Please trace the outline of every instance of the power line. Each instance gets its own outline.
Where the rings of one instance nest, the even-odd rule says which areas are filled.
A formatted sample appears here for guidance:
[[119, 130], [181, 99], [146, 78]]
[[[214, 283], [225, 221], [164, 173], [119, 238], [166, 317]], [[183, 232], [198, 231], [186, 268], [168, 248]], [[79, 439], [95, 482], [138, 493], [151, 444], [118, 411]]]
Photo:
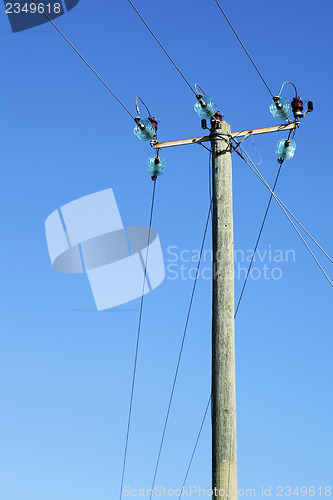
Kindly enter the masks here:
[[[44, 11], [43, 14], [70, 46], [82, 60], [87, 66], [94, 74], [107, 89], [111, 94], [125, 110], [134, 120], [134, 117], [130, 111], [128, 109], [116, 95], [106, 83], [93, 68], [87, 61], [83, 56], [75, 47], [64, 34]], [[34, 0], [32, 0], [37, 7], [38, 7], [38, 3]]]
[[[274, 197], [279, 204], [288, 212], [295, 221], [303, 230], [315, 244], [318, 248], [328, 259], [333, 264], [333, 260], [316, 240], [297, 218], [282, 201], [274, 192]], [[250, 162], [251, 162], [255, 169], [254, 172], [266, 186], [270, 191], [270, 188], [263, 177], [258, 169], [246, 151], [242, 148], [241, 148], [243, 152], [247, 157]]]
[[190, 460], [184, 479], [181, 489], [181, 493], [179, 497], [179, 499], [180, 499], [182, 495], [183, 489], [186, 483], [190, 469], [192, 465], [193, 460], [197, 447], [202, 431], [211, 402], [212, 396], [210, 395], [204, 414], [196, 440], [195, 444]]
[[209, 199], [212, 199], [212, 153], [211, 149], [210, 149], [201, 143], [199, 142], [198, 141], [197, 145], [201, 146], [206, 149], [209, 153], [209, 192]]
[[329, 277], [310, 248], [295, 225], [292, 220], [289, 216], [287, 212], [282, 205], [279, 204], [284, 212], [289, 221], [290, 222], [300, 238], [313, 258], [332, 287], [333, 287], [333, 284]]
[[156, 185], [156, 180], [154, 182], [150, 214], [146, 256], [145, 263], [143, 284], [142, 291], [139, 317], [137, 335], [135, 354], [133, 372], [131, 390], [129, 410], [125, 444], [124, 456], [122, 472], [121, 481], [120, 496], [120, 500], [121, 500], [124, 480], [125, 469], [126, 465], [129, 436], [132, 411], [134, 390], [136, 374], [137, 363], [140, 337], [142, 317], [144, 297], [144, 293], [146, 281], [146, 274], [148, 258], [151, 229], [153, 214], [155, 197]]
[[332, 264], [333, 262], [333, 260], [321, 246], [308, 231], [295, 216], [284, 204], [278, 197], [276, 198], [279, 203], [291, 216], [296, 222], [310, 238], [321, 251], [328, 259]]
[[[248, 162], [239, 151], [235, 150], [238, 155], [242, 158], [269, 190], [271, 194], [266, 210], [265, 214], [259, 233], [255, 248], [243, 287], [237, 306], [235, 313], [235, 319], [237, 314], [244, 291], [253, 260], [262, 232], [273, 196], [284, 212], [288, 219], [303, 242], [318, 265], [331, 285], [333, 286], [333, 284], [322, 267], [305, 241], [288, 215], [289, 214], [297, 223], [331, 262], [333, 263], [333, 260], [313, 237], [309, 232], [294, 215], [279, 198], [274, 192], [281, 170], [282, 164], [281, 162], [272, 190], [265, 180], [258, 169], [245, 150], [240, 146], [238, 147], [245, 153], [249, 160]], [[182, 491], [186, 482], [192, 463], [197, 447], [197, 446], [205, 420], [207, 416], [207, 412], [211, 398], [210, 394], [208, 405], [205, 411], [195, 444], [182, 486]], [[250, 161], [254, 167], [251, 166]], [[180, 500], [182, 493], [179, 498]]]
[[181, 76], [185, 82], [194, 94], [196, 95], [196, 93], [194, 89], [176, 64], [170, 55], [159, 40], [147, 23], [134, 5], [131, 0], [128, 0], [128, 1], [136, 13], [149, 31], [156, 41], [160, 47], [169, 59], [178, 72]]
[[[235, 319], [237, 314], [244, 292], [253, 261], [259, 242], [261, 235], [270, 206], [272, 199], [273, 195], [271, 195], [265, 214], [259, 233], [254, 251], [252, 257], [247, 273], [237, 306], [235, 312]], [[210, 395], [206, 410], [205, 410], [204, 414], [198, 434], [196, 440], [195, 445], [191, 457], [186, 473], [183, 483], [181, 491], [182, 492], [185, 485], [194, 457], [200, 437], [204, 423], [206, 418], [209, 405], [210, 405], [212, 396]], [[281, 163], [275, 180], [273, 188], [274, 192], [281, 170], [282, 165]], [[181, 498], [182, 494], [178, 497]]]
[[[328, 259], [333, 264], [333, 260], [316, 240], [297, 218], [282, 201], [275, 193], [274, 197], [278, 203], [284, 207], [284, 208], [295, 221], [303, 230], [315, 244], [320, 250]], [[255, 164], [251, 159], [247, 152], [242, 148], [241, 148], [243, 152], [247, 157], [250, 162], [252, 162], [253, 165], [257, 171], [256, 173], [253, 169], [254, 172], [266, 186], [269, 190], [270, 189], [265, 180], [258, 169], [257, 168]]]
[[[269, 200], [259, 232], [254, 249], [252, 255], [250, 263], [248, 267], [246, 275], [242, 289], [239, 298], [235, 311], [234, 317], [236, 318], [244, 293], [246, 286], [254, 260], [255, 255], [260, 241], [263, 230], [267, 217], [273, 197], [273, 193], [271, 193]], [[274, 192], [278, 181], [282, 166], [283, 162], [281, 162], [278, 170], [277, 174], [272, 190]]]
[[[287, 218], [292, 225], [295, 230], [302, 241], [311, 255], [326, 278], [333, 288], [333, 283], [322, 266], [300, 233], [297, 228], [288, 214], [289, 213], [294, 220], [299, 223], [297, 219], [293, 215], [287, 207], [281, 201], [275, 194], [266, 181], [256, 166], [252, 161], [249, 156], [244, 150], [241, 146], [240, 147], [246, 154], [250, 161], [246, 160], [242, 154], [237, 150], [236, 151], [237, 153], [245, 162], [269, 190], [270, 191]], [[310, 234], [307, 230], [306, 232], [311, 238], [315, 243], [324, 253], [329, 259], [332, 263], [332, 259], [328, 255]]]
[[241, 40], [233, 26], [222, 8], [218, 0], [215, 0], [215, 2], [225, 18], [236, 37], [247, 55], [253, 66], [272, 97], [273, 97], [273, 94], [258, 68], [244, 45]]
[[[173, 383], [171, 395], [159, 450], [157, 462], [154, 474], [152, 490], [153, 490], [161, 454], [172, 401], [183, 349], [196, 286], [198, 273], [200, 264], [210, 216], [211, 212], [211, 203], [207, 219], [196, 275], [192, 292], [179, 356], [176, 369], [175, 377]], [[122, 471], [120, 493], [120, 500], [121, 500], [123, 487], [127, 456], [129, 436], [132, 412], [133, 401], [136, 373], [140, 337], [145, 285], [146, 279], [146, 274], [145, 272], [140, 307], [139, 319], [133, 371], [128, 419], [125, 443], [124, 457]], [[88, 67], [132, 118], [134, 119], [133, 115], [111, 89], [58, 27], [44, 11], [44, 15], [57, 31], [64, 39]], [[196, 95], [195, 91], [179, 68], [148, 25], [131, 1], [128, 0], [131, 5], [144, 24], [167, 56], [193, 93]], [[147, 265], [150, 237], [155, 195], [156, 181], [154, 184], [152, 200], [149, 227], [145, 269]], [[37, 2], [34, 0], [32, 1], [38, 6]], [[208, 409], [207, 405], [206, 414]]]
[[167, 426], [172, 402], [180, 365], [183, 350], [188, 326], [195, 292], [201, 260], [208, 228], [209, 220], [211, 215], [212, 203], [212, 199], [211, 199], [207, 218], [203, 235], [201, 247], [193, 286], [187, 315], [180, 349], [177, 363], [170, 397], [165, 420], [160, 444], [151, 488], [150, 499], [151, 500], [155, 484], [156, 477], [159, 465], [162, 450]]
[[[234, 316], [236, 318], [244, 293], [248, 280], [250, 273], [254, 260], [255, 255], [259, 244], [264, 227], [273, 197], [274, 192], [279, 178], [282, 166], [284, 162], [284, 158], [280, 162], [278, 171], [268, 203], [264, 216], [255, 245], [245, 278], [244, 283], [240, 295], [236, 308]], [[291, 133], [293, 131], [289, 131], [288, 140], [290, 139]], [[241, 145], [234, 139], [237, 145], [236, 148]]]

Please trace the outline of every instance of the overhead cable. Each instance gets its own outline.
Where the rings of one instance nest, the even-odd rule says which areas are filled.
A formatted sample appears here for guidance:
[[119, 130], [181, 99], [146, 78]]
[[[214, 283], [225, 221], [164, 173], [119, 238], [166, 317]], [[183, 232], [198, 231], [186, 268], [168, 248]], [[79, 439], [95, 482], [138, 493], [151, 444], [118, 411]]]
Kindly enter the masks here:
[[225, 18], [236, 37], [247, 55], [253, 66], [257, 72], [262, 81], [266, 87], [271, 96], [274, 97], [269, 87], [258, 68], [244, 45], [241, 40], [233, 26], [222, 8], [218, 0], [215, 0], [215, 2]]
[[297, 89], [293, 82], [289, 81], [285, 81], [282, 85], [280, 90], [278, 94], [276, 94], [280, 97], [282, 91], [285, 85], [288, 84], [292, 85], [295, 91], [295, 97], [299, 96], [298, 95]]
[[193, 301], [196, 288], [200, 265], [201, 261], [206, 237], [208, 228], [209, 220], [211, 215], [212, 203], [212, 198], [210, 204], [203, 235], [195, 277], [193, 285], [184, 329], [179, 353], [174, 377], [170, 396], [168, 405], [163, 429], [156, 464], [151, 488], [150, 492], [150, 500], [151, 500], [154, 489], [156, 477], [158, 469], [165, 436], [166, 431], [170, 413], [171, 406], [173, 398], [180, 365], [182, 355], [186, 336], [191, 312], [192, 308]]
[[128, 1], [136, 13], [149, 31], [156, 41], [160, 47], [169, 59], [175, 68], [181, 76], [193, 93], [196, 95], [196, 92], [174, 61], [170, 55], [159, 40], [147, 23], [140, 13], [134, 5], [131, 0], [128, 0]]
[[[87, 61], [83, 56], [75, 47], [59, 28], [57, 26], [48, 15], [47, 15], [44, 10], [43, 14], [65, 40], [82, 60], [87, 66], [107, 89], [111, 94], [125, 110], [134, 120], [134, 117], [130, 111], [128, 109], [107, 84], [99, 75]], [[38, 2], [37, 4], [36, 0], [32, 0], [37, 7], [38, 7]]]
[[[257, 250], [261, 237], [270, 207], [273, 197], [273, 193], [271, 193], [262, 222], [256, 242], [247, 271], [241, 292], [239, 298], [235, 311], [234, 318], [236, 318], [244, 293], [248, 280]], [[279, 167], [273, 187], [271, 192], [274, 192], [278, 181], [282, 166], [283, 160], [279, 165]]]
[[141, 328], [143, 307], [144, 299], [144, 293], [146, 282], [146, 272], [148, 259], [150, 240], [155, 198], [156, 184], [156, 179], [153, 183], [153, 189], [151, 205], [149, 224], [146, 252], [143, 283], [138, 324], [136, 344], [134, 362], [132, 380], [130, 399], [129, 409], [125, 442], [124, 456], [123, 463], [121, 480], [120, 495], [120, 500], [121, 500], [122, 496], [127, 455], [129, 436], [131, 420], [132, 412], [134, 391], [137, 365], [139, 346]]
[[194, 447], [185, 476], [183, 482], [181, 489], [181, 494], [179, 495], [179, 499], [182, 497], [184, 488], [185, 485], [192, 465], [193, 460], [198, 444], [202, 431], [205, 422], [209, 407], [210, 407], [211, 403], [212, 396], [210, 395], [204, 414], [196, 439]]
[[[242, 289], [240, 295], [235, 311], [234, 318], [236, 318], [244, 293], [248, 280], [254, 260], [264, 227], [273, 197], [274, 192], [279, 178], [282, 166], [284, 162], [283, 158], [279, 163], [279, 167], [269, 200], [265, 212], [259, 232], [256, 242], [247, 271]], [[235, 140], [237, 144], [236, 148], [240, 146], [241, 143], [239, 143]], [[291, 134], [291, 130], [289, 132], [288, 139], [289, 141]], [[252, 139], [253, 141], [253, 136]], [[253, 144], [254, 146], [254, 141]]]
[[[245, 150], [240, 146], [238, 142], [233, 139], [248, 158], [247, 161], [239, 151], [235, 150], [238, 155], [244, 160], [251, 169], [270, 191], [271, 195], [261, 227], [251, 262], [256, 251], [271, 202], [272, 198], [274, 197], [301, 239], [320, 268], [331, 285], [333, 286], [333, 284], [307, 244], [299, 232], [289, 216], [289, 214], [304, 231], [331, 262], [333, 263], [333, 260], [320, 245], [309, 232], [279, 198], [274, 192], [281, 170], [282, 164], [281, 162], [272, 190], [259, 171], [255, 163], [251, 159]], [[181, 498], [182, 494], [193, 460], [204, 423], [207, 416], [207, 412], [211, 399], [211, 394], [209, 400], [209, 401], [203, 417], [201, 425], [196, 440], [192, 455], [187, 469], [179, 499]], [[236, 318], [246, 283], [245, 281], [235, 313], [235, 318]], [[249, 267], [246, 278], [248, 277], [250, 269]]]
[[[316, 240], [311, 234], [302, 224], [297, 218], [282, 201], [274, 192], [274, 197], [278, 203], [284, 207], [284, 208], [295, 221], [298, 224], [314, 243], [318, 248], [328, 259], [332, 264], [333, 262], [333, 258], [331, 258], [328, 254]], [[270, 188], [261, 174], [257, 167], [248, 154], [245, 150], [246, 149], [241, 148], [244, 154], [245, 154], [256, 170], [255, 172], [256, 174], [268, 188], [270, 191]]]
[[[290, 222], [306, 247], [313, 258], [332, 287], [333, 287], [333, 283], [320, 263], [302, 236], [293, 222], [291, 216], [303, 229], [303, 227], [299, 222], [288, 209], [275, 194], [266, 181], [256, 166], [251, 159], [247, 160], [237, 149], [236, 152], [245, 162], [263, 183], [267, 187]], [[312, 240], [323, 253], [328, 257], [331, 262], [333, 261], [331, 258], [322, 248], [310, 234], [307, 230], [306, 233], [310, 236]], [[248, 158], [250, 156], [245, 152]], [[240, 145], [240, 149], [244, 150]], [[290, 213], [291, 217], [288, 215]]]
[[149, 118], [150, 117], [152, 116], [148, 107], [142, 99], [141, 97], [137, 96], [136, 99], [136, 109], [138, 117], [140, 117], [140, 112], [138, 104], [138, 100], [140, 100], [142, 104], [143, 104], [146, 109], [148, 113]]

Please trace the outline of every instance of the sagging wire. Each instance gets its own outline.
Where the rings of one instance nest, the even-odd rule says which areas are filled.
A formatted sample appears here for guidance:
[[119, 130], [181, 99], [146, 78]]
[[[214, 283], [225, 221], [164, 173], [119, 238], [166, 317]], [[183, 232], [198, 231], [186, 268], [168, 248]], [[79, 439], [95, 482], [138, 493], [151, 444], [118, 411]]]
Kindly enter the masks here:
[[333, 288], [333, 283], [306, 242], [302, 236], [293, 222], [292, 219], [299, 225], [315, 244], [328, 259], [333, 263], [333, 260], [315, 239], [286, 206], [274, 192], [270, 187], [246, 151], [241, 147], [240, 148], [249, 160], [247, 160], [238, 150], [236, 152], [250, 168], [272, 194], [275, 199], [287, 218], [294, 228], [298, 235], [301, 239], [311, 255], [326, 278]]
[[[262, 226], [259, 235], [258, 242], [256, 246], [257, 247], [259, 243], [260, 236], [262, 232], [263, 228], [273, 196], [276, 198], [285, 209], [294, 219], [306, 233], [314, 242], [333, 264], [333, 260], [330, 257], [316, 241], [312, 236], [300, 222], [275, 194], [274, 192], [281, 170], [283, 161], [279, 166], [278, 172], [276, 178], [273, 188], [271, 191], [271, 196], [266, 211]], [[195, 444], [182, 486], [181, 495], [179, 496], [179, 500], [182, 496], [184, 487], [191, 467], [200, 437], [203, 426], [207, 416], [207, 412], [211, 401], [211, 394], [208, 401], [207, 407], [205, 411], [196, 440]], [[229, 141], [233, 140], [237, 143], [236, 148], [240, 145], [230, 134], [219, 134], [220, 137], [226, 141], [230, 140]], [[243, 290], [236, 309], [235, 314], [235, 319], [239, 309], [241, 299], [244, 293], [245, 286], [243, 286]], [[294, 130], [289, 132], [288, 140], [290, 137], [290, 132], [292, 133], [292, 139], [295, 135], [295, 130]], [[259, 175], [253, 168], [253, 170], [260, 179], [260, 173], [258, 169]], [[244, 153], [248, 156], [245, 150], [241, 147]], [[256, 170], [256, 165], [253, 161], [253, 165]], [[244, 161], [246, 161], [242, 155], [240, 155]], [[211, 161], [210, 163], [210, 170], [211, 168]]]
[[[131, 0], [128, 1], [138, 16], [161, 48], [175, 68], [183, 79], [190, 89], [195, 95], [197, 100], [195, 108], [196, 112], [203, 118], [213, 116], [217, 109], [216, 105], [211, 97], [206, 95], [198, 84], [196, 84], [194, 89], [180, 69], [176, 64], [173, 59], [157, 37]], [[202, 92], [202, 94], [198, 92], [198, 87]], [[202, 114], [201, 116], [200, 111]]]
[[152, 116], [150, 112], [148, 107], [142, 99], [141, 97], [137, 96], [136, 99], [136, 105], [137, 117], [140, 118], [140, 112], [138, 104], [138, 99], [143, 104], [147, 111], [149, 117], [153, 117]]
[[128, 445], [131, 421], [133, 403], [134, 391], [136, 377], [137, 363], [138, 357], [141, 328], [143, 308], [144, 298], [144, 293], [147, 277], [146, 279], [146, 274], [148, 259], [150, 240], [153, 216], [155, 198], [156, 186], [156, 179], [155, 179], [153, 187], [149, 224], [145, 262], [145, 268], [143, 283], [138, 324], [136, 344], [134, 362], [132, 379], [130, 399], [129, 409], [125, 442], [124, 456], [123, 463], [121, 481], [120, 493], [119, 498], [122, 499], [125, 472], [127, 457]]
[[[311, 234], [302, 224], [297, 218], [282, 201], [275, 193], [274, 197], [279, 204], [283, 206], [283, 207], [295, 221], [307, 235], [324, 255], [326, 256], [331, 263], [333, 263], [333, 260], [316, 240]], [[257, 168], [257, 173], [255, 170], [254, 172], [266, 186], [269, 190], [270, 189], [266, 182], [262, 176], [258, 169]], [[251, 163], [255, 166], [251, 159], [245, 150], [243, 150], [243, 151], [248, 158]]]
[[[176, 381], [178, 374], [179, 366], [182, 354], [188, 322], [193, 300], [200, 265], [209, 222], [212, 212], [212, 188], [211, 184], [212, 166], [212, 151], [201, 143], [196, 143], [202, 146], [209, 151], [209, 194], [210, 204], [209, 211], [205, 227], [203, 239], [201, 247], [194, 285], [192, 291], [189, 309], [187, 317], [178, 361], [170, 399], [169, 402], [167, 413], [158, 455], [157, 463], [154, 474], [152, 490], [155, 484], [156, 476], [161, 454], [168, 420], [175, 386]], [[200, 427], [199, 432], [197, 436], [196, 441], [184, 479], [181, 491], [182, 491], [186, 482], [198, 444], [206, 417], [211, 401], [211, 396], [210, 396]], [[181, 498], [182, 492], [179, 498]]]
[[[130, 111], [117, 96], [111, 89], [107, 84], [99, 75], [76, 48], [52, 20], [45, 12], [45, 10], [43, 10], [43, 14], [58, 32], [65, 40], [71, 47], [81, 59], [94, 74], [99, 80], [107, 89], [128, 114], [134, 119], [134, 117]], [[35, 1], [37, 0], [32, 0], [34, 4], [38, 7], [39, 4]]]
[[245, 46], [242, 42], [236, 31], [221, 6], [218, 0], [215, 0], [215, 2], [222, 13], [233, 32], [241, 45], [252, 64], [271, 96], [274, 97], [269, 87], [258, 68], [247, 50]]
[[174, 377], [165, 420], [161, 439], [154, 473], [150, 494], [149, 500], [151, 500], [153, 493], [162, 450], [168, 422], [172, 403], [181, 360], [186, 336], [195, 292], [198, 279], [200, 266], [208, 228], [210, 217], [211, 217], [212, 205], [213, 200], [211, 198], [207, 217], [202, 240], [197, 267], [191, 294], [187, 315], [178, 358]]
[[[200, 426], [199, 431], [197, 435], [194, 447], [191, 456], [185, 475], [181, 489], [181, 493], [178, 500], [182, 497], [184, 489], [192, 464], [196, 451], [205, 421], [207, 416], [208, 410], [211, 404], [212, 395], [210, 395], [203, 417]], [[212, 151], [200, 143], [196, 143], [202, 146], [209, 151], [209, 166], [208, 170], [209, 174], [209, 199], [211, 200], [210, 204], [210, 208], [209, 217], [213, 213], [211, 212], [213, 198], [212, 197]], [[226, 137], [223, 135], [223, 140]]]
[[[276, 186], [280, 175], [282, 166], [285, 160], [280, 158], [278, 159], [279, 166], [278, 170], [270, 196], [265, 212], [259, 232], [255, 245], [251, 258], [247, 271], [244, 281], [243, 285], [238, 301], [235, 311], [234, 318], [236, 319], [239, 308], [243, 297], [248, 280], [252, 267], [257, 250], [259, 245], [262, 234], [266, 221], [271, 204]], [[289, 132], [287, 141], [289, 141], [292, 131], [291, 129]], [[240, 146], [240, 143], [237, 144]], [[295, 130], [294, 133], [295, 136]]]
[[[147, 106], [142, 99], [138, 96], [136, 99], [136, 104], [137, 116], [135, 117], [99, 75], [70, 41], [46, 13], [44, 9], [43, 14], [81, 59], [100, 81], [107, 89], [111, 94], [125, 110], [129, 114], [136, 124], [134, 128], [134, 133], [142, 140], [157, 140], [157, 132], [158, 122], [155, 118], [151, 116], [150, 112]], [[138, 104], [138, 100], [140, 100], [147, 110], [149, 116], [147, 120], [141, 120], [140, 115]], [[38, 7], [36, 0], [33, 0], [34, 4]], [[165, 160], [164, 162], [164, 168], [165, 166]], [[159, 172], [157, 175], [161, 175]]]
[[257, 148], [256, 149], [255, 142], [253, 136], [251, 136], [252, 140], [253, 149], [255, 150], [258, 155], [260, 159], [260, 162], [258, 163], [255, 162], [256, 165], [259, 166], [261, 165], [263, 160], [262, 161], [262, 157], [260, 153]]
[[[266, 221], [273, 197], [273, 193], [271, 193], [261, 226], [259, 232], [256, 242], [247, 271], [243, 285], [238, 301], [235, 311], [234, 318], [236, 319], [237, 315], [244, 293], [248, 280], [254, 260], [259, 244], [264, 227]], [[276, 177], [272, 190], [274, 192], [279, 178], [283, 162], [283, 160], [279, 165], [278, 171]]]
[[192, 92], [196, 95], [196, 92], [174, 61], [170, 55], [159, 40], [147, 23], [138, 10], [134, 5], [131, 0], [128, 0], [128, 1], [136, 13], [158, 44], [163, 51], [169, 59], [175, 68], [181, 76]]
[[293, 86], [295, 91], [295, 97], [297, 97], [298, 96], [297, 89], [295, 85], [295, 84], [290, 81], [285, 81], [282, 85], [280, 91], [277, 95], [279, 97], [280, 97], [283, 89], [286, 84], [289, 84]]
[[[196, 96], [197, 94], [198, 96], [201, 92], [203, 96], [204, 94], [205, 96], [205, 93], [202, 88], [203, 87], [200, 87], [196, 82], [195, 87]], [[198, 87], [200, 91], [199, 93], [198, 91]]]
[[[269, 210], [272, 198], [274, 197], [284, 212], [290, 222], [299, 236], [322, 271], [331, 285], [333, 286], [333, 284], [320, 264], [288, 215], [288, 212], [294, 220], [295, 220], [306, 233], [329, 260], [333, 263], [333, 260], [318, 243], [299, 221], [277, 196], [276, 196], [274, 192], [281, 170], [283, 162], [280, 163], [277, 175], [272, 190], [269, 186], [257, 168], [255, 163], [250, 158], [246, 151], [240, 146], [240, 148], [246, 155], [248, 157], [254, 168], [252, 168], [250, 164], [239, 151], [235, 151], [247, 164], [269, 190], [271, 194], [270, 198], [261, 227], [254, 252], [251, 261], [251, 265], [258, 246], [267, 215]], [[205, 411], [199, 431], [191, 457], [182, 486], [181, 494], [179, 497], [180, 500], [193, 460], [197, 447], [205, 420], [206, 420], [208, 410], [212, 397], [211, 394]], [[236, 318], [244, 292], [250, 269], [249, 267], [246, 278], [235, 312], [235, 318]], [[293, 136], [295, 135], [295, 131], [293, 131]], [[222, 135], [222, 138], [226, 139]], [[289, 137], [290, 139], [290, 132]]]
[[194, 447], [186, 472], [181, 489], [181, 493], [179, 496], [178, 500], [182, 497], [185, 485], [192, 465], [193, 460], [201, 435], [202, 431], [207, 415], [209, 408], [211, 404], [212, 396], [210, 395], [201, 423], [197, 436]]

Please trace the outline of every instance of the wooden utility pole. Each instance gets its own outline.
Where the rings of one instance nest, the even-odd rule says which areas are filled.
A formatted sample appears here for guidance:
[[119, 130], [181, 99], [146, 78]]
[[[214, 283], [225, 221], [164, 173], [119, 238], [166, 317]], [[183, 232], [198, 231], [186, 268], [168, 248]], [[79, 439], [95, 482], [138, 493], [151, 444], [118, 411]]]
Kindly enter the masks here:
[[236, 422], [235, 357], [234, 312], [234, 257], [233, 224], [231, 138], [244, 138], [253, 135], [292, 130], [296, 129], [298, 123], [291, 123], [270, 127], [234, 132], [230, 132], [230, 125], [222, 120], [218, 112], [211, 120], [211, 128], [210, 135], [166, 142], [155, 142], [151, 145], [156, 149], [206, 142], [210, 141], [212, 148], [212, 177], [213, 199], [212, 214], [213, 256], [213, 294], [212, 329], [212, 478], [213, 500], [237, 500], [237, 455]]
[[233, 225], [232, 174], [231, 146], [228, 134], [230, 134], [230, 124], [213, 117], [211, 132], [212, 158], [212, 195], [213, 199], [212, 212], [213, 260], [212, 338], [212, 485], [215, 499], [237, 499], [237, 464], [236, 417], [235, 348], [234, 321], [234, 248]]

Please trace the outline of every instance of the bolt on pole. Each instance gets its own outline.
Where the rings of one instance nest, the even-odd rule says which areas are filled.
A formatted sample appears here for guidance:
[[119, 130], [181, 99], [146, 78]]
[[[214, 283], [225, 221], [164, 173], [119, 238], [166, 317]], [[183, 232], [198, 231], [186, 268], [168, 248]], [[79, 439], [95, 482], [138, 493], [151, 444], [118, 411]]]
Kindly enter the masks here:
[[236, 427], [235, 353], [234, 318], [234, 252], [233, 229], [232, 174], [232, 165], [230, 143], [228, 135], [230, 131], [230, 124], [220, 120], [216, 114], [211, 120], [212, 170], [213, 206], [212, 213], [213, 259], [213, 294], [212, 317], [212, 476], [213, 498], [237, 500], [237, 450]]

